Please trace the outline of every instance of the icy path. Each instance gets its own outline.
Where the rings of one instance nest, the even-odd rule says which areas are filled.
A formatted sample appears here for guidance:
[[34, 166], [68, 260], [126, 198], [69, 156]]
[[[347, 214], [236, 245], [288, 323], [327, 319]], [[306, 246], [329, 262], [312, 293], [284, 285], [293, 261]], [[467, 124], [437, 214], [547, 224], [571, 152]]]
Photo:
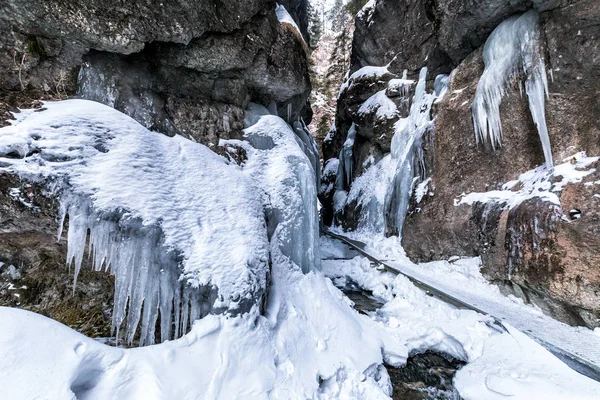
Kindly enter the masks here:
[[[468, 362], [456, 374], [453, 384], [463, 399], [500, 399], [508, 397], [516, 399], [597, 399], [600, 392], [600, 384], [576, 372], [526, 335], [505, 322], [506, 331], [489, 328], [490, 317], [469, 309], [458, 309], [418, 288], [404, 275], [380, 270], [367, 258], [348, 251], [341, 242], [322, 236], [323, 272], [339, 286], [356, 285], [372, 294], [384, 304], [379, 310], [369, 313], [371, 318], [386, 325], [389, 332], [404, 343], [413, 352], [421, 352], [429, 349], [444, 352]], [[453, 265], [453, 271], [440, 271], [439, 266], [432, 269], [448, 275], [450, 282], [455, 281], [457, 273], [463, 276], [462, 285], [469, 281], [483, 279], [478, 271], [477, 259], [461, 259]], [[423, 266], [428, 269], [435, 263]]]
[[[600, 335], [589, 329], [582, 327], [572, 327], [543, 314], [539, 309], [526, 305], [519, 299], [502, 295], [497, 287], [488, 283], [479, 272], [479, 262], [477, 258], [453, 264], [446, 261], [439, 261], [421, 264], [415, 264], [395, 248], [390, 239], [371, 245], [364, 245], [362, 250], [378, 260], [384, 260], [385, 264], [473, 307], [483, 311], [489, 315], [520, 330], [554, 353], [558, 353], [561, 359], [568, 358], [570, 353], [581, 360], [574, 360], [583, 363], [590, 368], [587, 372], [595, 375], [596, 379], [600, 376]], [[360, 248], [360, 242], [352, 241], [356, 243]]]

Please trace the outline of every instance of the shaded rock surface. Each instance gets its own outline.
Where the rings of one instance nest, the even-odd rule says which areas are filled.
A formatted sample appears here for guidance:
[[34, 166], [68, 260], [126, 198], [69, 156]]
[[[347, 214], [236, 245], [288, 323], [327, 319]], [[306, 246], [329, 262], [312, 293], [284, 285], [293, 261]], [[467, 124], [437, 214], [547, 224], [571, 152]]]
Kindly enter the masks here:
[[41, 185], [23, 182], [14, 176], [0, 173], [0, 306], [19, 307], [46, 315], [91, 337], [111, 336], [111, 323], [114, 285], [113, 280], [107, 273], [93, 272], [87, 262], [82, 271], [75, 292], [73, 288], [73, 275], [66, 263], [66, 240], [57, 241], [57, 203]]
[[[79, 75], [79, 95], [112, 106], [133, 117], [147, 127], [170, 135], [179, 133], [205, 144], [217, 144], [219, 138], [239, 138], [243, 124], [243, 112], [249, 100], [269, 106], [290, 120], [302, 115], [309, 123], [310, 111], [306, 104], [310, 89], [305, 46], [301, 36], [290, 27], [280, 24], [275, 15], [275, 3], [267, 0], [254, 0], [245, 2], [183, 1], [160, 3], [81, 0], [74, 2], [32, 0], [28, 1], [9, 1], [0, 6], [0, 51], [0, 90], [32, 89], [64, 97], [77, 91]], [[306, 1], [288, 1], [292, 14], [299, 19], [299, 26], [306, 28]]]
[[[357, 18], [354, 38], [351, 71], [370, 65], [379, 66], [388, 64], [389, 75], [370, 79], [342, 93], [336, 117], [336, 128], [329, 143], [324, 143], [325, 162], [338, 156], [351, 124], [355, 124], [359, 133], [372, 129], [367, 121], [357, 118], [355, 111], [360, 104], [380, 90], [404, 69], [408, 69], [410, 79], [421, 66], [429, 66], [428, 79], [433, 79], [437, 73], [452, 73], [446, 95], [433, 109], [437, 116], [435, 130], [424, 137], [422, 144], [427, 173], [431, 181], [420, 204], [413, 196], [404, 226], [403, 245], [408, 255], [415, 261], [428, 261], [458, 255], [482, 256], [485, 275], [504, 290], [536, 304], [546, 312], [568, 323], [593, 327], [600, 325], [600, 279], [598, 275], [600, 235], [597, 227], [600, 207], [597, 170], [585, 177], [581, 183], [569, 183], [560, 194], [560, 207], [534, 198], [509, 211], [501, 204], [480, 203], [455, 205], [461, 194], [493, 190], [544, 163], [544, 155], [525, 97], [520, 95], [518, 83], [514, 81], [500, 106], [503, 135], [503, 146], [496, 151], [476, 143], [471, 107], [484, 66], [480, 49], [492, 30], [508, 16], [534, 8], [539, 12], [543, 54], [549, 82], [549, 96], [544, 107], [555, 164], [560, 164], [577, 152], [584, 151], [589, 156], [600, 156], [600, 123], [597, 117], [600, 100], [600, 44], [600, 11], [594, 1], [541, 1], [479, 2], [441, 1], [377, 1], [372, 9], [365, 9]], [[362, 172], [360, 154], [372, 154], [375, 146], [385, 155], [385, 142], [365, 135], [366, 140], [355, 140], [353, 179]], [[341, 225], [348, 229], [356, 228], [358, 210], [345, 213]], [[333, 206], [333, 196], [321, 199], [326, 209]], [[391, 136], [394, 132], [388, 127], [383, 127]], [[589, 168], [598, 168], [598, 162]]]

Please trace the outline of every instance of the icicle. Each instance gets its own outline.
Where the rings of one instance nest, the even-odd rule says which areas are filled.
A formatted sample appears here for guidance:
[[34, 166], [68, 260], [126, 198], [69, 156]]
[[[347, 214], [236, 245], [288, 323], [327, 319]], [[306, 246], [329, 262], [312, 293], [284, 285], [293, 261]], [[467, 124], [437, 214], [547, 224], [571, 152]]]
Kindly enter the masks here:
[[84, 62], [81, 68], [78, 77], [78, 88], [77, 95], [84, 99], [95, 101], [106, 105], [110, 107], [115, 108], [120, 95], [117, 85], [116, 76], [115, 74], [105, 74], [100, 68], [96, 68], [89, 62]]
[[477, 143], [490, 143], [494, 149], [501, 146], [502, 138], [502, 131], [499, 108], [502, 100], [513, 78], [525, 79], [525, 87], [528, 98], [530, 111], [536, 125], [543, 149], [547, 168], [552, 169], [553, 163], [549, 137], [546, 124], [544, 109], [545, 104], [544, 97], [548, 92], [546, 71], [540, 48], [540, 36], [538, 22], [538, 14], [534, 11], [530, 11], [522, 15], [509, 18], [500, 24], [492, 33], [484, 45], [483, 55], [485, 70], [478, 84], [475, 99], [472, 106], [473, 119]]
[[[125, 322], [125, 341], [130, 345], [135, 338], [136, 333], [140, 331], [140, 345], [154, 344], [155, 340], [155, 329], [159, 314], [161, 318], [160, 333], [162, 341], [178, 337], [188, 331], [188, 323], [206, 315], [210, 311], [212, 304], [199, 304], [203, 301], [215, 300], [203, 297], [199, 294], [204, 288], [193, 288], [179, 281], [180, 267], [177, 256], [165, 250], [161, 245], [162, 238], [158, 227], [147, 227], [134, 220], [129, 220], [115, 213], [101, 214], [94, 212], [89, 201], [76, 197], [61, 200], [61, 219], [65, 218], [62, 213], [69, 214], [68, 244], [67, 257], [68, 263], [74, 265], [74, 291], [83, 261], [87, 244], [88, 256], [95, 271], [105, 270], [115, 276], [115, 289], [112, 328], [118, 339], [121, 325]], [[189, 309], [190, 301], [192, 313], [189, 320]], [[183, 307], [180, 306], [183, 293]], [[172, 323], [173, 313], [176, 319]]]
[[321, 178], [321, 170], [319, 150], [311, 133], [308, 129], [303, 120], [300, 120], [293, 123], [292, 126], [296, 134], [298, 143], [308, 158], [314, 171], [316, 179], [316, 183], [320, 182]]

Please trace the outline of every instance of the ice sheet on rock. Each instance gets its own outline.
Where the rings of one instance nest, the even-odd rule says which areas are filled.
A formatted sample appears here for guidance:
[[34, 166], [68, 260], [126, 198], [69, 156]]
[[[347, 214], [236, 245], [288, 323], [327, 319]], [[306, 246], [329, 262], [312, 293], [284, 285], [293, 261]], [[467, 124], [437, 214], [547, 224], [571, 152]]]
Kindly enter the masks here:
[[385, 88], [384, 90], [378, 92], [372, 96], [367, 99], [360, 107], [358, 111], [359, 115], [367, 115], [371, 114], [375, 112], [377, 118], [382, 120], [386, 119], [390, 119], [395, 117], [397, 113], [397, 106], [391, 99], [387, 97]]
[[353, 149], [356, 136], [356, 127], [353, 122], [349, 130], [345, 141], [339, 155], [339, 159], [338, 170], [336, 180], [336, 190], [347, 190], [350, 186], [352, 181], [353, 167]]
[[312, 134], [302, 119], [297, 121], [293, 122], [292, 126], [298, 140], [298, 143], [310, 162], [315, 174], [316, 184], [318, 184], [321, 180], [321, 167], [319, 150]]
[[417, 172], [421, 174], [420, 178], [425, 180], [424, 171], [425, 171], [421, 144], [421, 140], [424, 133], [434, 125], [430, 117], [431, 106], [435, 98], [435, 94], [426, 93], [426, 84], [427, 68], [423, 68], [420, 73], [418, 82], [416, 86], [409, 117], [398, 121], [395, 126], [395, 133], [392, 139], [391, 150], [392, 158], [396, 164], [393, 182], [386, 196], [385, 205], [386, 214], [390, 216], [387, 222], [401, 237], [403, 225], [413, 188], [414, 178]]
[[337, 211], [350, 202], [355, 202], [361, 206], [361, 214], [358, 224], [358, 230], [365, 230], [378, 234], [385, 234], [388, 227], [400, 237], [410, 198], [413, 192], [413, 187], [426, 179], [421, 142], [423, 135], [434, 127], [430, 111], [437, 94], [444, 95], [447, 76], [438, 76], [434, 93], [427, 93], [426, 88], [427, 68], [422, 68], [417, 85], [404, 76], [401, 82], [407, 90], [414, 87], [414, 92], [408, 116], [397, 121], [394, 127], [395, 132], [391, 144], [391, 153], [374, 165], [370, 166], [363, 174], [352, 181], [352, 147], [356, 132], [354, 125], [350, 129], [344, 146], [340, 153], [340, 157], [334, 202]]
[[271, 115], [270, 111], [262, 105], [257, 103], [249, 102], [245, 110], [244, 127], [247, 128], [257, 123], [260, 118], [265, 115]]
[[[297, 136], [293, 129], [277, 116], [264, 116], [254, 125], [244, 131], [245, 136], [253, 148], [248, 149], [249, 155], [244, 170], [252, 174], [257, 186], [264, 190], [267, 204], [267, 228], [271, 243], [279, 247], [281, 252], [305, 272], [320, 269], [320, 262], [318, 240], [319, 234], [317, 200], [317, 190], [315, 166], [304, 150], [316, 157], [315, 150], [310, 144], [312, 137], [302, 129], [297, 130], [304, 132], [308, 146], [301, 147], [305, 142]], [[320, 164], [316, 158], [317, 166], [320, 170]]]
[[538, 131], [544, 154], [546, 166], [551, 169], [553, 165], [550, 142], [545, 117], [545, 98], [548, 94], [547, 79], [545, 66], [541, 51], [539, 26], [537, 13], [532, 10], [520, 16], [513, 16], [501, 23], [492, 33], [484, 45], [483, 54], [485, 70], [478, 84], [475, 98], [472, 107], [473, 118], [477, 142], [485, 143], [489, 142], [493, 148], [501, 147], [502, 131], [499, 106], [514, 78], [524, 80], [531, 114]]
[[395, 172], [395, 164], [392, 156], [388, 154], [376, 164], [371, 166], [362, 174], [353, 181], [347, 197], [346, 202], [350, 203], [356, 201], [361, 207], [361, 213], [357, 229], [383, 235], [386, 227], [384, 206], [387, 193], [391, 186]]
[[[158, 309], [167, 314], [175, 306], [176, 334], [185, 333], [190, 312], [192, 320], [204, 315], [211, 309], [234, 312], [246, 312], [259, 301], [265, 290], [268, 259], [268, 245], [260, 194], [252, 180], [239, 169], [205, 147], [178, 136], [171, 138], [147, 130], [129, 117], [101, 104], [83, 100], [71, 100], [45, 104], [45, 111], [30, 114], [15, 125], [0, 129], [0, 153], [2, 157], [17, 149], [24, 158], [2, 158], [9, 166], [2, 169], [29, 179], [52, 181], [62, 195], [61, 202], [65, 214], [69, 216], [68, 261], [74, 261], [76, 277], [84, 257], [87, 232], [90, 231], [90, 248], [94, 269], [108, 268], [116, 277], [114, 324], [116, 328], [124, 317], [128, 298], [127, 335], [131, 339], [141, 317], [144, 342], [151, 343]], [[163, 340], [171, 336], [166, 315], [163, 324]], [[177, 314], [181, 297], [181, 321]]]

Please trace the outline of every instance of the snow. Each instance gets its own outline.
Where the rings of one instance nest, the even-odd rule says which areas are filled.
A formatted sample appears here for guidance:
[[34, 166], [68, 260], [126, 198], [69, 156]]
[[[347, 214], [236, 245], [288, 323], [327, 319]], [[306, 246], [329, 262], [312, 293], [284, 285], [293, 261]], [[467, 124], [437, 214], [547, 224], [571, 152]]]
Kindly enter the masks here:
[[501, 146], [502, 136], [502, 131], [499, 106], [514, 78], [525, 79], [525, 86], [531, 114], [536, 125], [543, 149], [547, 168], [551, 169], [553, 165], [550, 143], [545, 117], [544, 105], [548, 92], [546, 71], [540, 48], [540, 35], [537, 13], [532, 10], [520, 16], [513, 16], [501, 23], [491, 34], [484, 45], [483, 54], [485, 70], [478, 84], [475, 98], [472, 108], [477, 142], [490, 143], [494, 149]]
[[[265, 192], [266, 200], [267, 228], [272, 245], [277, 245], [284, 256], [288, 257], [305, 272], [318, 269], [320, 261], [318, 242], [319, 233], [318, 228], [317, 192], [316, 179], [320, 169], [316, 147], [310, 134], [302, 130], [306, 127], [296, 126], [295, 133], [281, 118], [274, 116], [264, 116], [254, 125], [245, 130], [244, 134], [252, 147], [246, 146], [248, 160], [244, 166], [244, 170], [251, 175], [257, 186]], [[297, 137], [301, 132], [308, 147]]]
[[298, 26], [292, 17], [283, 5], [277, 4], [276, 7], [276, 14], [278, 19], [280, 23], [284, 24], [288, 24], [294, 28], [298, 34], [298, 35], [302, 40], [304, 43], [304, 39]]
[[380, 67], [372, 66], [365, 66], [352, 74], [342, 85], [339, 92], [338, 99], [342, 94], [342, 93], [353, 85], [355, 81], [376, 78], [378, 79], [390, 73], [387, 66]]
[[[517, 206], [527, 199], [538, 198], [556, 205], [560, 206], [559, 194], [567, 184], [581, 182], [583, 178], [595, 172], [596, 168], [588, 168], [593, 164], [599, 161], [600, 157], [588, 157], [585, 152], [580, 152], [564, 159], [562, 164], [556, 166], [552, 171], [543, 166], [534, 169], [521, 174], [516, 180], [505, 183], [500, 190], [496, 190], [485, 192], [475, 192], [464, 195], [459, 199], [455, 199], [455, 205], [467, 204], [471, 205], [476, 202], [486, 203], [488, 202], [503, 203], [506, 210]], [[517, 187], [516, 191], [510, 190]]]
[[[127, 341], [131, 342], [140, 318], [142, 300], [148, 304], [141, 319], [143, 332], [141, 343], [154, 343], [153, 329], [158, 313], [150, 310], [159, 307], [162, 315], [170, 315], [175, 302], [176, 335], [187, 330], [187, 304], [190, 299], [192, 320], [209, 313], [202, 298], [209, 295], [208, 303], [216, 299], [214, 306], [235, 309], [241, 304], [252, 301], [266, 286], [266, 268], [268, 257], [268, 243], [264, 228], [262, 205], [250, 180], [237, 168], [205, 147], [178, 136], [171, 138], [147, 130], [129, 117], [101, 104], [83, 100], [44, 103], [44, 111], [31, 113], [13, 125], [0, 130], [0, 155], [16, 151], [22, 158], [5, 160], [9, 166], [1, 169], [32, 179], [42, 179], [55, 182], [61, 197], [62, 220], [69, 214], [68, 261], [74, 260], [75, 282], [84, 257], [88, 229], [94, 270], [107, 269], [116, 277], [113, 329], [117, 330], [127, 314]], [[163, 340], [171, 338], [170, 319], [163, 317]], [[213, 285], [218, 288], [218, 293], [211, 293]], [[180, 312], [179, 307], [179, 297], [184, 303]], [[204, 190], [189, 190], [197, 186]], [[131, 302], [127, 313], [127, 299]]]
[[416, 188], [415, 189], [415, 199], [417, 203], [417, 204], [421, 202], [424, 197], [428, 194], [429, 190], [429, 186], [431, 182], [431, 178], [427, 178], [427, 179], [418, 184]]
[[397, 114], [397, 106], [391, 99], [386, 96], [386, 90], [382, 90], [367, 99], [360, 107], [358, 111], [358, 115], [368, 115], [374, 113], [378, 119], [390, 119], [394, 118]]
[[[370, 317], [385, 324], [389, 332], [406, 345], [411, 353], [432, 349], [444, 352], [468, 362], [455, 376], [454, 385], [463, 399], [499, 399], [509, 396], [520, 399], [540, 398], [559, 399], [595, 399], [600, 389], [600, 384], [575, 372], [530, 338], [510, 325], [514, 320], [523, 330], [529, 320], [546, 327], [544, 340], [556, 334], [568, 336], [581, 351], [585, 352], [586, 347], [598, 348], [600, 338], [587, 329], [570, 327], [543, 315], [539, 310], [523, 304], [519, 299], [503, 297], [497, 288], [488, 283], [479, 271], [479, 258], [460, 259], [451, 264], [444, 261], [415, 265], [404, 256], [396, 241], [387, 240], [392, 251], [379, 253], [379, 257], [395, 258], [394, 266], [427, 283], [435, 283], [435, 287], [452, 290], [447, 293], [463, 299], [485, 299], [488, 303], [497, 302], [494, 311], [503, 310], [504, 324], [508, 332], [501, 332], [486, 325], [490, 318], [470, 310], [460, 310], [426, 294], [411, 283], [406, 277], [376, 270], [366, 258], [358, 257], [348, 260], [323, 260], [323, 272], [333, 280], [350, 279], [385, 304]], [[541, 327], [534, 324], [531, 328], [537, 333]], [[368, 237], [352, 234], [363, 239]], [[375, 250], [369, 246], [372, 255]], [[386, 246], [378, 246], [382, 251]]]
[[[0, 385], [6, 398], [98, 399], [125, 398], [164, 399], [191, 398], [242, 398], [265, 399], [361, 397], [384, 398], [389, 394], [389, 381], [380, 364], [401, 365], [409, 355], [405, 347], [382, 329], [382, 325], [353, 310], [341, 292], [319, 272], [319, 254], [315, 172], [293, 129], [277, 116], [264, 116], [244, 131], [247, 141], [227, 141], [246, 149], [248, 158], [241, 167], [230, 163], [201, 145], [177, 136], [170, 138], [147, 130], [133, 120], [108, 107], [84, 100], [46, 103], [44, 111], [29, 114], [14, 125], [0, 130], [1, 151], [21, 149], [25, 158], [1, 158], [9, 164], [1, 171], [18, 174], [24, 179], [52, 181], [65, 200], [73, 232], [69, 246], [82, 247], [81, 226], [91, 226], [95, 252], [100, 251], [125, 263], [125, 252], [131, 264], [127, 275], [136, 274], [136, 290], [143, 290], [144, 281], [162, 289], [149, 262], [157, 255], [168, 256], [167, 243], [177, 252], [181, 275], [188, 281], [200, 280], [210, 273], [210, 279], [220, 283], [219, 298], [229, 279], [234, 279], [232, 293], [242, 297], [247, 283], [259, 284], [268, 269], [270, 277], [264, 305], [254, 304], [244, 313], [211, 314], [190, 323], [192, 330], [179, 339], [135, 349], [113, 348], [83, 336], [53, 320], [18, 309], [0, 308]], [[235, 263], [252, 257], [268, 262], [241, 275]], [[157, 239], [152, 235], [163, 236], [165, 250], [146, 243]], [[205, 251], [215, 257], [210, 265], [200, 266]], [[111, 244], [114, 234], [124, 243], [121, 249]], [[226, 261], [232, 264], [219, 271], [216, 266]]]

